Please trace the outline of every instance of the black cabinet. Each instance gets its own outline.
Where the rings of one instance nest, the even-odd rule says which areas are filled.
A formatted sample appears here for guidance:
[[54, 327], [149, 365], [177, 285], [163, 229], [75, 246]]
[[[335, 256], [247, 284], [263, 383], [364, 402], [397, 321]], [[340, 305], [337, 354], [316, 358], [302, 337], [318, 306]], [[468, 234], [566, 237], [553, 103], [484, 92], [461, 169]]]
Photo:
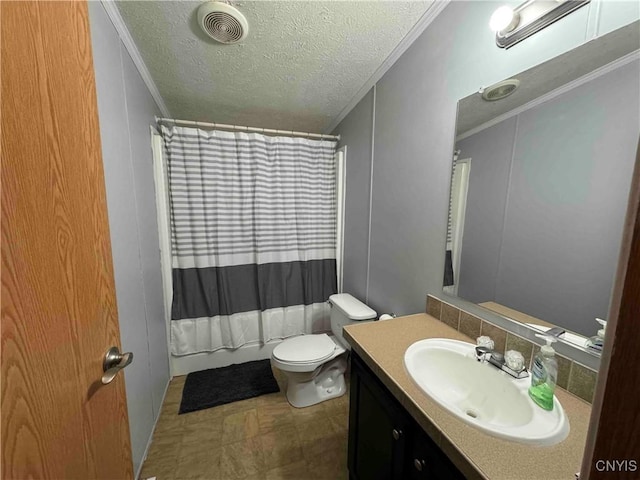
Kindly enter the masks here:
[[410, 416], [393, 396], [357, 355], [353, 353], [351, 358], [350, 407], [349, 430], [348, 465], [351, 480], [415, 479], [441, 479], [452, 480], [464, 478], [434, 442]]

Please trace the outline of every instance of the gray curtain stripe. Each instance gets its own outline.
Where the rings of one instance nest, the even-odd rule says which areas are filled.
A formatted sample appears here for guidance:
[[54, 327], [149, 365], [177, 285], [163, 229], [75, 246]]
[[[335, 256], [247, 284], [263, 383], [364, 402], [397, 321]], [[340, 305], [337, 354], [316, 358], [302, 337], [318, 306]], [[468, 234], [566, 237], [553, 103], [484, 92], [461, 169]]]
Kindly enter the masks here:
[[[228, 209], [237, 210], [241, 208], [246, 211], [247, 207], [242, 205], [238, 206], [238, 200], [242, 200], [246, 198], [237, 196], [231, 197], [226, 196], [216, 202], [209, 199], [185, 200], [174, 200], [177, 209], [184, 208], [210, 209], [219, 206], [227, 206]], [[291, 196], [288, 200], [298, 200], [298, 204], [308, 208], [318, 205], [329, 208], [335, 208], [335, 202], [331, 199], [321, 198], [314, 202], [296, 198]], [[281, 200], [272, 201], [270, 200], [261, 200], [261, 204], [271, 208], [276, 206], [281, 208], [288, 203]]]
[[228, 191], [220, 189], [213, 195], [193, 197], [186, 197], [182, 196], [176, 199], [177, 202], [192, 201], [207, 202], [205, 201], [218, 202], [224, 200], [240, 200], [251, 199], [259, 196], [261, 201], [260, 205], [264, 202], [268, 202], [273, 203], [292, 200], [307, 201], [319, 198], [325, 201], [335, 202], [335, 196], [333, 191], [324, 192], [322, 191], [308, 191], [292, 192], [280, 195], [276, 198], [269, 198], [267, 191], [260, 192], [255, 189], [247, 189], [240, 192], [232, 189]]
[[[175, 186], [182, 186], [196, 189], [205, 187], [210, 188], [224, 188], [228, 186], [228, 182], [221, 180], [217, 180], [200, 177], [197, 181], [193, 181], [175, 175], [171, 177]], [[283, 180], [277, 183], [282, 187], [287, 187], [292, 188], [293, 192], [297, 190], [302, 191], [311, 191], [330, 192], [335, 189], [335, 185], [324, 182], [307, 182], [301, 179], [301, 182]], [[269, 193], [269, 189], [273, 188], [273, 182], [261, 181], [255, 181], [251, 186], [252, 189], [254, 185], [259, 189], [260, 187], [264, 188], [265, 193]]]
[[[289, 198], [289, 202], [280, 201], [280, 202], [273, 202], [268, 205], [262, 205], [258, 206], [243, 204], [235, 205], [228, 202], [219, 202], [210, 200], [206, 203], [199, 203], [183, 204], [174, 207], [174, 211], [192, 211], [196, 212], [201, 210], [210, 211], [216, 208], [222, 210], [226, 213], [235, 213], [250, 212], [254, 215], [258, 215], [262, 213], [272, 213], [277, 212], [288, 213], [291, 217], [293, 214], [288, 211], [287, 204], [297, 199]], [[323, 213], [331, 211], [335, 209], [335, 203], [332, 201], [328, 203], [325, 199], [321, 204], [319, 199], [317, 204], [311, 204], [307, 201], [295, 203], [301, 207], [301, 214], [306, 214]], [[235, 199], [240, 203], [240, 199]]]
[[195, 173], [202, 175], [210, 175], [223, 176], [226, 178], [242, 179], [248, 182], [251, 178], [246, 174], [270, 173], [277, 173], [280, 178], [285, 178], [300, 177], [309, 179], [317, 177], [323, 178], [327, 178], [335, 174], [335, 169], [306, 169], [301, 168], [293, 169], [282, 169], [277, 166], [269, 166], [272, 168], [256, 168], [249, 170], [234, 168], [216, 168], [215, 165], [209, 166], [202, 166], [204, 165], [190, 167], [183, 165], [174, 170], [173, 175], [187, 175]]
[[274, 246], [290, 246], [294, 251], [296, 247], [305, 247], [309, 245], [320, 244], [329, 246], [333, 246], [335, 241], [335, 236], [323, 238], [312, 238], [310, 237], [305, 240], [299, 241], [278, 241], [274, 238], [270, 239], [264, 239], [244, 238], [237, 240], [232, 240], [220, 241], [210, 238], [194, 240], [190, 238], [185, 241], [178, 238], [172, 242], [172, 247], [179, 250], [181, 253], [188, 250], [209, 249], [238, 249], [247, 247], [257, 249], [256, 243], [260, 243], [260, 248], [270, 248]]
[[[208, 214], [211, 216], [199, 221], [206, 221], [208, 225], [215, 225], [216, 218], [225, 219], [237, 219], [239, 224], [243, 219], [254, 222], [257, 221], [268, 221], [270, 218], [272, 224], [277, 221], [287, 222], [290, 221], [305, 220], [309, 222], [314, 220], [323, 221], [330, 212], [326, 210], [322, 210], [301, 212], [297, 215], [282, 211], [265, 211], [264, 213], [251, 211], [242, 212], [238, 211], [230, 211], [218, 212], [215, 217], [213, 209], [210, 210], [204, 209], [204, 212], [194, 211], [194, 213], [203, 214]], [[172, 213], [182, 214], [186, 215], [192, 211], [189, 209], [176, 209]]]
[[[276, 151], [258, 150], [227, 150], [215, 148], [202, 147], [191, 150], [177, 149], [173, 149], [172, 155], [175, 159], [179, 159], [186, 163], [195, 165], [199, 154], [212, 154], [216, 155], [218, 161], [221, 161], [228, 165], [234, 165], [238, 168], [259, 168], [261, 163], [255, 163], [256, 161], [271, 165], [270, 156], [279, 155], [279, 160], [295, 160], [297, 167], [305, 167], [315, 169], [325, 169], [329, 170], [333, 166], [325, 165], [317, 165], [318, 158], [327, 157], [333, 157], [333, 154], [325, 154], [315, 155], [311, 152], [289, 150]], [[210, 165], [214, 164], [209, 158], [200, 163], [202, 165]]]
[[[276, 236], [280, 237], [285, 236], [313, 236], [322, 231], [317, 229], [313, 230], [310, 229], [300, 233], [295, 230], [274, 229], [266, 230], [268, 229], [260, 230], [260, 236]], [[255, 231], [249, 228], [243, 229], [244, 230], [226, 228], [225, 230], [226, 237], [231, 238], [237, 238], [237, 236], [256, 235]], [[207, 231], [201, 231], [199, 232], [190, 232], [189, 238], [193, 239], [210, 238], [214, 236], [218, 239], [222, 237]]]
[[[309, 149], [315, 148], [322, 152], [328, 149], [330, 145], [335, 145], [335, 142], [329, 141], [286, 137], [260, 136], [263, 138], [244, 138], [237, 136], [234, 138], [227, 138], [219, 136], [180, 134], [170, 134], [166, 136], [168, 145], [172, 144], [174, 139], [179, 140], [177, 143], [182, 146], [187, 145], [220, 145], [243, 146], [249, 148], [288, 148], [297, 147]], [[296, 140], [293, 142], [282, 140]]]
[[[226, 175], [221, 175], [220, 172], [195, 172], [174, 172], [173, 177], [177, 181], [183, 181], [187, 180], [189, 175], [198, 174], [202, 180], [207, 183], [218, 182], [224, 181], [223, 186], [248, 186], [253, 184], [254, 182], [247, 179], [243, 178], [246, 174], [237, 175], [237, 173]], [[308, 187], [334, 185], [333, 180], [334, 175], [321, 175], [292, 174], [288, 175], [280, 175], [279, 178], [284, 184], [291, 184]], [[263, 184], [267, 182], [256, 181], [257, 185]]]
[[242, 248], [251, 249], [258, 252], [272, 251], [280, 247], [294, 251], [301, 248], [308, 247], [320, 248], [318, 247], [330, 248], [334, 242], [318, 240], [313, 242], [298, 242], [266, 243], [257, 248], [254, 242], [240, 242], [236, 243], [232, 242], [224, 243], [216, 242], [215, 246], [210, 243], [195, 245], [189, 247], [173, 244], [173, 246], [179, 253], [183, 254], [187, 252], [214, 252], [220, 254], [224, 252], [230, 254], [241, 250]]
[[[206, 146], [216, 145], [221, 147], [226, 146], [255, 149], [277, 149], [279, 152], [283, 150], [298, 148], [302, 151], [306, 150], [312, 153], [316, 152], [317, 154], [326, 153], [333, 153], [335, 146], [335, 142], [323, 141], [316, 141], [308, 139], [295, 139], [303, 141], [292, 143], [285, 143], [276, 137], [269, 137], [265, 136], [257, 141], [254, 139], [245, 139], [239, 138], [231, 139], [212, 136], [206, 137], [200, 137], [192, 135], [174, 135], [170, 134], [165, 136], [165, 144], [170, 147], [174, 143], [178, 143], [178, 148], [185, 148], [191, 145], [207, 147]], [[174, 139], [179, 140], [179, 142], [173, 142]]]
[[[195, 160], [183, 159], [182, 164], [178, 168], [183, 171], [204, 171], [213, 170], [217, 172], [242, 173], [250, 173], [262, 171], [268, 172], [272, 166], [254, 163], [250, 165], [236, 164], [230, 161], [219, 165], [204, 163]], [[298, 173], [311, 174], [317, 173], [323, 175], [329, 175], [336, 170], [334, 166], [310, 165], [300, 163], [296, 163], [295, 166], [291, 166], [275, 165], [279, 174], [296, 174]]]
[[[172, 320], [229, 315], [242, 312], [300, 305], [308, 305], [325, 301], [336, 291], [336, 268], [335, 259], [313, 260], [305, 262], [288, 262], [259, 265], [254, 264], [223, 267], [214, 267], [194, 269], [173, 269], [174, 297], [171, 315]], [[229, 285], [236, 286], [228, 289]]]
[[[263, 199], [269, 201], [282, 199], [286, 200], [291, 199], [309, 199], [314, 198], [333, 199], [335, 202], [335, 192], [333, 191], [326, 192], [304, 191], [296, 191], [292, 192], [280, 192], [277, 199]], [[211, 192], [205, 191], [201, 191], [195, 192], [188, 189], [176, 189], [176, 191], [171, 193], [176, 202], [184, 199], [197, 201], [198, 200], [211, 200]], [[239, 199], [246, 197], [246, 192], [236, 192], [223, 196], [223, 198], [236, 197]]]
[[[204, 224], [199, 224], [192, 227], [190, 226], [180, 230], [179, 234], [188, 234], [190, 235], [204, 233], [208, 233], [215, 236], [217, 229], [224, 229], [224, 231], [230, 232], [241, 233], [246, 231], [254, 225], [262, 229], [262, 227], [269, 227], [273, 226], [273, 222], [256, 222], [251, 224], [247, 223], [218, 223], [210, 225]], [[315, 223], [307, 223], [306, 225], [316, 227], [322, 227], [314, 222]], [[301, 224], [297, 223], [295, 228], [299, 230], [302, 229]], [[335, 226], [331, 225], [324, 225], [334, 229], [335, 232]], [[286, 233], [285, 226], [281, 227]], [[320, 233], [325, 230], [317, 230]]]
[[328, 141], [294, 137], [283, 137], [262, 135], [256, 132], [238, 132], [233, 138], [217, 135], [215, 130], [202, 130], [194, 128], [184, 128], [180, 131], [176, 129], [167, 130], [166, 135], [169, 140], [176, 138], [181, 140], [180, 144], [186, 144], [190, 141], [204, 141], [210, 144], [217, 142], [246, 143], [251, 143], [257, 140], [261, 140], [264, 145], [276, 144], [283, 145], [283, 139], [290, 141], [284, 145], [294, 145], [309, 146], [321, 148], [326, 148], [328, 144], [334, 144], [335, 142]]
[[[259, 249], [253, 248], [245, 250], [238, 250], [236, 249], [228, 251], [199, 252], [187, 252], [173, 253], [174, 258], [184, 257], [185, 258], [192, 258], [196, 257], [207, 258], [221, 256], [225, 256], [240, 255], [252, 253], [261, 254], [267, 254], [283, 252], [291, 252], [291, 247], [287, 246], [287, 247], [263, 249]], [[307, 247], [299, 247], [296, 251], [303, 252], [330, 249], [336, 245], [330, 245]]]
[[242, 248], [251, 249], [262, 252], [272, 248], [287, 248], [291, 250], [296, 250], [300, 248], [311, 247], [318, 248], [322, 246], [329, 249], [333, 243], [329, 240], [320, 240], [312, 242], [278, 242], [270, 243], [266, 242], [257, 249], [256, 242], [248, 241], [235, 243], [231, 242], [222, 243], [216, 242], [215, 246], [210, 242], [205, 242], [189, 246], [178, 244], [173, 244], [173, 247], [182, 254], [188, 252], [197, 253], [214, 251], [219, 254], [228, 248], [230, 254]]
[[[174, 149], [172, 155], [177, 159], [181, 159], [186, 164], [197, 164], [198, 155], [202, 153], [213, 153], [217, 156], [219, 160], [225, 161], [239, 168], [246, 168], [253, 169], [260, 168], [261, 165], [254, 163], [257, 159], [269, 164], [269, 156], [276, 153], [284, 160], [296, 160], [296, 167], [303, 167], [315, 169], [330, 170], [332, 166], [317, 166], [316, 162], [319, 157], [310, 153], [290, 151], [273, 152], [256, 150], [238, 151], [203, 147], [194, 149], [193, 151], [181, 149]], [[198, 162], [204, 166], [212, 164], [210, 161]], [[241, 163], [234, 163], [237, 161]]]
[[[274, 238], [292, 240], [290, 241], [318, 238], [326, 238], [335, 241], [335, 230], [332, 232], [326, 232], [317, 230], [313, 231], [307, 231], [299, 232], [290, 230], [286, 231], [281, 230], [263, 231], [258, 232], [247, 230], [230, 232], [225, 228], [224, 233], [206, 232], [200, 232], [190, 233], [187, 237], [191, 240], [197, 241], [199, 239], [215, 237], [216, 240], [222, 240], [227, 239], [235, 241], [240, 241], [247, 238], [256, 239], [267, 239]], [[180, 234], [175, 237], [181, 239]]]
[[[310, 206], [301, 207], [300, 215], [322, 214], [323, 213], [330, 214], [335, 207], [332, 205], [319, 205], [315, 208]], [[202, 206], [190, 205], [192, 206], [178, 207], [174, 207], [174, 212], [189, 212], [193, 214], [206, 213], [213, 211], [213, 206]], [[287, 213], [285, 208], [280, 205], [266, 207], [266, 206], [261, 207], [259, 211], [251, 211], [253, 216], [257, 216], [267, 214]], [[247, 208], [229, 207], [219, 214], [218, 216], [229, 215], [237, 215], [248, 210]]]
[[[244, 224], [237, 222], [232, 223], [228, 222], [224, 223], [220, 222], [216, 222], [215, 225], [199, 224], [194, 224], [193, 226], [185, 225], [185, 229], [181, 229], [181, 233], [183, 232], [193, 234], [191, 233], [211, 232], [211, 227], [223, 228], [227, 231], [242, 232], [248, 229], [252, 229], [254, 225], [260, 226], [261, 231], [268, 231], [267, 227], [273, 227], [273, 221], [267, 221], [263, 223], [257, 222], [250, 224]], [[291, 228], [295, 228], [297, 232], [303, 225], [307, 231], [313, 227], [321, 227], [321, 224], [314, 222], [304, 224], [298, 222], [295, 226], [287, 225], [280, 226], [277, 228], [284, 230], [288, 227]], [[334, 227], [336, 225], [326, 224], [323, 226]], [[321, 232], [325, 230], [317, 230]]]
[[[257, 182], [258, 185], [267, 184], [273, 181], [273, 177], [265, 176], [265, 180], [255, 180], [250, 177], [261, 175], [261, 172], [239, 172], [235, 171], [226, 173], [219, 170], [214, 172], [212, 171], [190, 170], [186, 171], [182, 170], [172, 172], [172, 178], [179, 182], [189, 181], [191, 176], [199, 176], [199, 184], [203, 181], [207, 183], [225, 181], [224, 185], [229, 184], [236, 186], [243, 186], [252, 185]], [[335, 172], [331, 173], [289, 173], [277, 174], [272, 171], [269, 175], [273, 176], [277, 175], [279, 180], [287, 184], [301, 185], [302, 184], [314, 186], [317, 185], [332, 185], [335, 178]]]

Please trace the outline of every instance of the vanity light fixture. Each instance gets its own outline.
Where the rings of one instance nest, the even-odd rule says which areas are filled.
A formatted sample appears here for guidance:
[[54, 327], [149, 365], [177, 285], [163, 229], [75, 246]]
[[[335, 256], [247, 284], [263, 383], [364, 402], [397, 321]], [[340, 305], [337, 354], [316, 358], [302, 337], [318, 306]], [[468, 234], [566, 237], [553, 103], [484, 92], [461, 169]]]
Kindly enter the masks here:
[[496, 32], [496, 44], [501, 48], [509, 48], [590, 2], [590, 0], [529, 0], [514, 9], [508, 6], [502, 6], [493, 13], [490, 20], [490, 28]]

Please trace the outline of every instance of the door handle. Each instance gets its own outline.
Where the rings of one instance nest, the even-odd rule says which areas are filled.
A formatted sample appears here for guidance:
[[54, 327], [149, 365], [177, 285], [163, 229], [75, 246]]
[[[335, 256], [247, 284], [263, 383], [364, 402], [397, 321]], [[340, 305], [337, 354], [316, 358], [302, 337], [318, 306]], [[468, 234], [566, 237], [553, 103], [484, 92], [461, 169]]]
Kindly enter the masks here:
[[104, 356], [103, 365], [103, 369], [104, 373], [101, 380], [103, 384], [109, 384], [114, 379], [118, 372], [130, 364], [133, 359], [133, 352], [120, 353], [119, 348], [115, 346], [108, 349]]

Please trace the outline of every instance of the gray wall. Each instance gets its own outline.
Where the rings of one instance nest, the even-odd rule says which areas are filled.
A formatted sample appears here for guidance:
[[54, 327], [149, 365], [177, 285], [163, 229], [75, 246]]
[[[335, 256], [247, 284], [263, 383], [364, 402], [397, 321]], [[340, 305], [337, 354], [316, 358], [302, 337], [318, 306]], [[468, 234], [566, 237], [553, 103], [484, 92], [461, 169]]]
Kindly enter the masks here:
[[367, 302], [367, 268], [369, 228], [369, 217], [370, 213], [369, 204], [371, 177], [371, 147], [373, 100], [374, 95], [372, 89], [354, 109], [341, 125], [341, 138], [339, 146], [347, 145], [345, 200], [345, 217], [344, 248], [349, 254], [345, 255], [343, 267], [344, 274], [343, 289], [362, 301]]
[[455, 280], [458, 285], [458, 296], [476, 303], [495, 299], [504, 220], [513, 144], [516, 131], [516, 118], [511, 118], [483, 131], [481, 135], [474, 135], [459, 142], [456, 147], [461, 150], [460, 159], [472, 158], [470, 171], [459, 278]]
[[[391, 311], [399, 315], [425, 311], [425, 293], [441, 294], [443, 274], [447, 213], [457, 100], [477, 91], [480, 86], [492, 84], [583, 44], [586, 40], [628, 24], [640, 17], [639, 2], [603, 2], [593, 0], [590, 4], [508, 50], [498, 49], [488, 23], [491, 13], [504, 2], [451, 2], [376, 85], [376, 89], [370, 248], [368, 259], [353, 260], [359, 272], [366, 260], [370, 265], [368, 288], [370, 305], [380, 312]], [[350, 127], [350, 136], [364, 139], [372, 119], [352, 120], [359, 108], [357, 106], [334, 131], [341, 134], [346, 125], [360, 124], [360, 136]], [[350, 190], [347, 195], [365, 200], [369, 193], [363, 188], [359, 191]], [[345, 263], [352, 261], [355, 252], [348, 245], [345, 249]], [[345, 286], [352, 282], [349, 271], [345, 269]], [[354, 146], [348, 145], [348, 158], [356, 155]], [[350, 226], [347, 222], [345, 235], [350, 235]], [[507, 3], [518, 6], [520, 0]]]
[[104, 168], [122, 349], [134, 352], [134, 362], [124, 370], [134, 466], [134, 471], [138, 472], [157, 417], [169, 378], [169, 366], [155, 201], [150, 132], [149, 128], [159, 111], [100, 2], [89, 2], [90, 23], [96, 80]]
[[[492, 300], [589, 336], [597, 327], [594, 317], [606, 318], [620, 244], [640, 125], [638, 109], [640, 105], [640, 63], [636, 61], [459, 142], [462, 157], [472, 157], [470, 185], [462, 253], [459, 296], [474, 302]], [[488, 214], [501, 219], [500, 223], [480, 225]], [[512, 172], [509, 180], [503, 172]], [[477, 182], [495, 177], [488, 182]]]

